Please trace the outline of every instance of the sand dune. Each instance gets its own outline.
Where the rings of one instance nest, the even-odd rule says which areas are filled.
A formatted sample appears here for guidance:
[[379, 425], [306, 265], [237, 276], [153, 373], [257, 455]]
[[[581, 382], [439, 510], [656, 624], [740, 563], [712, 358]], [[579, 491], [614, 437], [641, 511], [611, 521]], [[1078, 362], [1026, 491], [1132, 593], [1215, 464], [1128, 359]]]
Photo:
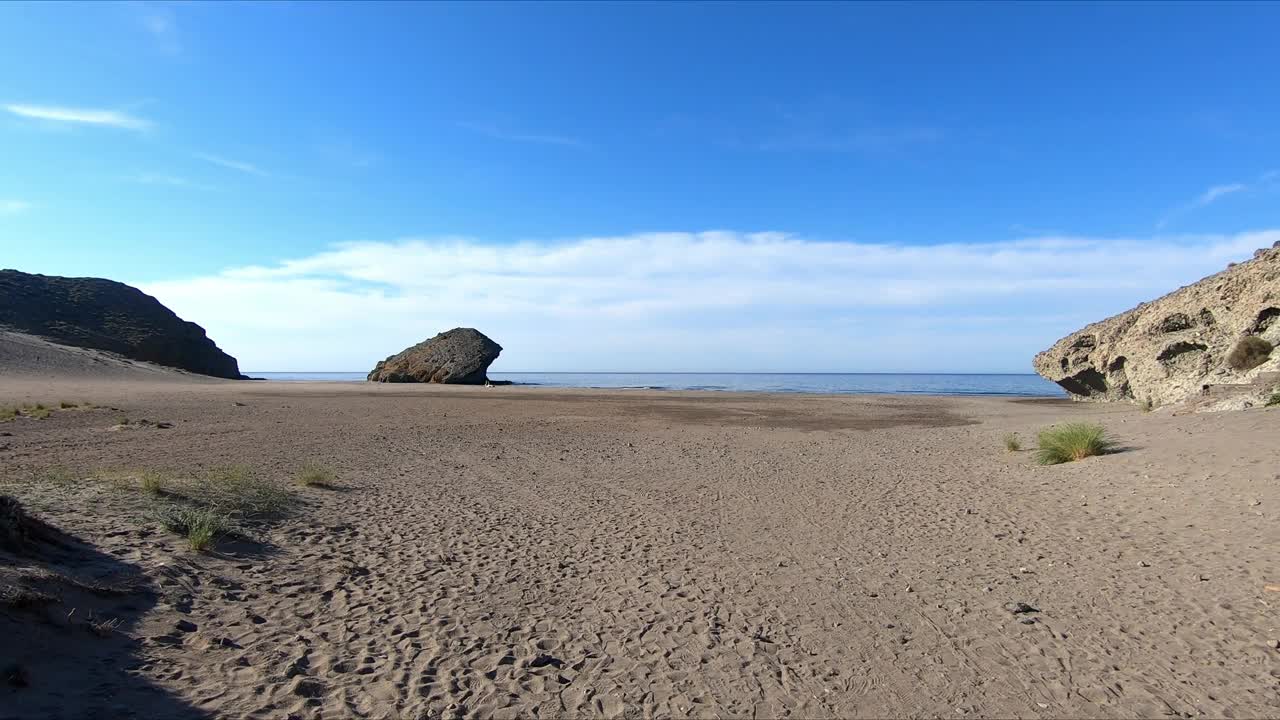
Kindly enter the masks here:
[[[3, 610], [1, 662], [26, 667], [29, 687], [0, 689], [0, 717], [83, 717], [90, 713], [230, 717], [806, 717], [963, 716], [1047, 717], [1279, 716], [1280, 655], [1276, 556], [1280, 479], [1275, 459], [1278, 411], [1178, 416], [1117, 407], [988, 399], [790, 396], [219, 382], [196, 384], [5, 377], [0, 400], [57, 402], [61, 395], [110, 407], [0, 424], [6, 491], [151, 584], [155, 598], [99, 607], [128, 621], [104, 639], [20, 611]], [[31, 480], [56, 464], [78, 479], [96, 468], [200, 468], [237, 462], [284, 482], [307, 460], [335, 468], [340, 488], [302, 488], [296, 513], [262, 529], [264, 544], [227, 543], [211, 554], [192, 553], [175, 536], [135, 517], [138, 492], [91, 480]], [[1117, 454], [1045, 469], [1001, 448], [1000, 435], [1081, 417], [1105, 422], [1126, 449]], [[173, 429], [109, 432], [120, 414], [172, 422]], [[1015, 614], [1004, 606], [1021, 601], [1037, 611]]]

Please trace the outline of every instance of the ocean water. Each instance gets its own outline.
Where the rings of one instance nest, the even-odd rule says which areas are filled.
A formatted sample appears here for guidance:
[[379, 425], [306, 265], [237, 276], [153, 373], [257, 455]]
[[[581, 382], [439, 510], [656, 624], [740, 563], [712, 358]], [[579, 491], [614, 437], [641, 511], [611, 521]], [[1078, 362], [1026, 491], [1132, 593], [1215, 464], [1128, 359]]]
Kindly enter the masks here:
[[[672, 390], [699, 390], [741, 392], [781, 392], [835, 394], [890, 394], [989, 395], [1027, 397], [1066, 397], [1065, 392], [1055, 384], [1033, 374], [902, 374], [880, 373], [578, 373], [490, 372], [490, 378], [496, 381], [509, 381], [517, 385], [550, 387]], [[350, 372], [293, 373], [284, 372], [246, 372], [251, 377], [281, 381], [339, 382], [364, 382], [367, 373]]]

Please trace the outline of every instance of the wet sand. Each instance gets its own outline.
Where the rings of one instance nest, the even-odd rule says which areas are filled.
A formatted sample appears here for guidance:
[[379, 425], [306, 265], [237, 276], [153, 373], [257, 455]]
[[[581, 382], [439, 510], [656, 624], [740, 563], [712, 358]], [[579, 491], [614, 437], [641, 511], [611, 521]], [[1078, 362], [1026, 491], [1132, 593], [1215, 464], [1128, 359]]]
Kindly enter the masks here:
[[[0, 717], [372, 717], [1049, 717], [1280, 716], [1280, 593], [1265, 589], [1279, 582], [1280, 410], [1175, 416], [1123, 407], [981, 398], [817, 396], [158, 380], [126, 373], [111, 381], [84, 375], [0, 377], [0, 403], [88, 401], [98, 407], [0, 424], [1, 489], [90, 547], [41, 561], [105, 581], [130, 577], [138, 588], [121, 595], [74, 594], [49, 610], [0, 609], [0, 665], [22, 666], [28, 686], [0, 688]], [[299, 488], [296, 511], [261, 530], [260, 543], [228, 542], [203, 555], [138, 515], [138, 493], [87, 478], [96, 470], [156, 468], [180, 473], [234, 463], [286, 484], [305, 462], [322, 462], [337, 471], [337, 488]], [[1082, 418], [1102, 422], [1120, 440], [1122, 452], [1063, 466], [1036, 467], [1028, 452], [1006, 453], [1000, 437], [1017, 431], [1029, 447], [1044, 425]], [[107, 637], [84, 631], [79, 623], [87, 607], [121, 623]], [[174, 424], [111, 431], [122, 417]], [[1003, 606], [1019, 601], [1038, 611], [1014, 614]]]

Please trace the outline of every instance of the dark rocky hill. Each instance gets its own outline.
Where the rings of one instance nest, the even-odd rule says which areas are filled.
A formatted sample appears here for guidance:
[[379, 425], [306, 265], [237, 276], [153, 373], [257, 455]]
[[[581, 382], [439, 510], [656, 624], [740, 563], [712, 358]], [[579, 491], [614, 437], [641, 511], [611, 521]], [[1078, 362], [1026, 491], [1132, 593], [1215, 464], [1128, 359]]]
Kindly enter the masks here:
[[101, 278], [74, 278], [29, 274], [13, 270], [0, 270], [0, 325], [66, 345], [109, 351], [129, 358], [222, 378], [242, 379], [236, 359], [219, 349], [199, 325], [183, 320], [154, 298], [131, 286]]

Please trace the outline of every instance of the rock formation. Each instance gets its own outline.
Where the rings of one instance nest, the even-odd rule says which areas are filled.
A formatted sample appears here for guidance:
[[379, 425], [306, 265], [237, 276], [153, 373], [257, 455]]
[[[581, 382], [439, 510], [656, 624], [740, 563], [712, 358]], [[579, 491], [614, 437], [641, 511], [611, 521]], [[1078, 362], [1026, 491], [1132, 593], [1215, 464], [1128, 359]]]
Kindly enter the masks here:
[[1258, 337], [1272, 345], [1280, 344], [1280, 242], [1276, 248], [1258, 250], [1253, 258], [1136, 308], [1088, 326], [1064, 338], [1036, 356], [1033, 365], [1039, 374], [1061, 385], [1074, 399], [1145, 402], [1158, 406], [1207, 395], [1213, 386], [1247, 384], [1280, 371], [1280, 350], [1271, 353], [1256, 367], [1234, 367], [1227, 359], [1244, 337]]
[[61, 344], [113, 352], [125, 357], [217, 377], [236, 379], [242, 378], [235, 358], [221, 351], [200, 326], [183, 320], [154, 298], [128, 285], [100, 278], [73, 278], [27, 274], [14, 270], [1, 270], [0, 275], [0, 325]]
[[499, 356], [502, 347], [473, 328], [455, 328], [409, 348], [378, 363], [368, 376], [368, 381], [387, 382], [410, 382], [464, 384], [482, 384], [487, 382], [486, 368]]

